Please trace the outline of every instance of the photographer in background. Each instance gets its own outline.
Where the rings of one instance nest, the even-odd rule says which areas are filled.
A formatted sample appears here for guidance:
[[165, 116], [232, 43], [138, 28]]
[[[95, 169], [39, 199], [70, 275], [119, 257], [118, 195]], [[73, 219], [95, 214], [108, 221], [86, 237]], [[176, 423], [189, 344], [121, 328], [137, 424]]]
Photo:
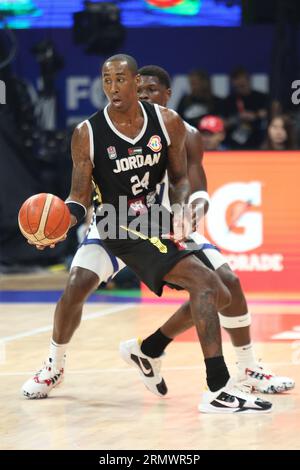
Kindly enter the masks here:
[[225, 101], [225, 107], [224, 114], [227, 133], [226, 143], [230, 149], [258, 149], [262, 143], [266, 122], [268, 106], [268, 95], [252, 89], [249, 75], [246, 69], [242, 67], [238, 67], [232, 71], [231, 76], [232, 92]]

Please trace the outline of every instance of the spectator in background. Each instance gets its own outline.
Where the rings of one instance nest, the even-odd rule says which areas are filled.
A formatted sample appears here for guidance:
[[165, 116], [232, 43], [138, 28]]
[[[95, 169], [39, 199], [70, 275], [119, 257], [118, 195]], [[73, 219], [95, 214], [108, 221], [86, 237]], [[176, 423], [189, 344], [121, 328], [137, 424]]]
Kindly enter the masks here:
[[267, 135], [265, 140], [261, 148], [264, 150], [292, 150], [296, 149], [296, 139], [295, 130], [291, 118], [287, 115], [281, 114], [272, 118], [268, 126], [267, 131]]
[[268, 95], [264, 93], [251, 89], [249, 73], [242, 67], [238, 67], [232, 71], [231, 76], [232, 93], [225, 101], [225, 123], [227, 131], [227, 142], [229, 147], [235, 149], [255, 149], [261, 146], [266, 123], [268, 104]]
[[184, 95], [180, 100], [177, 111], [183, 119], [192, 125], [196, 127], [200, 118], [208, 114], [223, 114], [223, 100], [213, 95], [211, 89], [210, 79], [207, 73], [201, 70], [196, 70], [191, 72], [188, 76], [191, 90], [190, 94]]
[[210, 150], [225, 150], [223, 143], [225, 136], [224, 122], [219, 116], [209, 115], [204, 117], [200, 120], [198, 124], [198, 128], [201, 134], [203, 141], [203, 147], [205, 151]]

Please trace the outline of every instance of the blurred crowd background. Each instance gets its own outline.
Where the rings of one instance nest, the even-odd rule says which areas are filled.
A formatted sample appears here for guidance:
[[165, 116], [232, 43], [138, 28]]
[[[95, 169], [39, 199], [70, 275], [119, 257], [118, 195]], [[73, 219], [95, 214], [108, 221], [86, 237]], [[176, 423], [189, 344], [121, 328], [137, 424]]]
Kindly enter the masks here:
[[[299, 68], [300, 22], [300, 6], [297, 0], [226, 1], [216, 0], [203, 1], [217, 22], [219, 12], [224, 10], [228, 18], [236, 21], [237, 7], [240, 14], [239, 24], [232, 26], [188, 23], [201, 17], [200, 1], [189, 2], [196, 10], [188, 17], [185, 10], [177, 13], [171, 9], [187, 1], [169, 2], [167, 10], [161, 10], [159, 0], [146, 5], [158, 10], [160, 24], [151, 24], [152, 10], [144, 10], [145, 2], [80, 2], [82, 8], [74, 17], [79, 1], [67, 2], [73, 17], [72, 25], [57, 28], [54, 21], [57, 2], [52, 2], [52, 24], [42, 27], [43, 9], [40, 13], [40, 25], [36, 19], [33, 27], [15, 29], [16, 13], [11, 10], [14, 2], [0, 2], [0, 79], [5, 87], [0, 99], [0, 273], [34, 272], [55, 265], [68, 266], [86, 228], [84, 224], [53, 251], [48, 249], [42, 253], [27, 245], [17, 227], [17, 212], [23, 201], [33, 193], [50, 192], [64, 199], [68, 196], [71, 172], [70, 138], [75, 125], [106, 104], [98, 75], [102, 63], [111, 54], [121, 52], [133, 55], [141, 66], [151, 64], [159, 65], [167, 69], [172, 79], [173, 97], [169, 103], [186, 121], [198, 128], [202, 135], [207, 159], [211, 151], [238, 151], [242, 160], [244, 151], [253, 150], [280, 151], [297, 151], [300, 147], [300, 72]], [[150, 25], [141, 28], [127, 26], [122, 23], [122, 8], [134, 4], [140, 9]], [[113, 286], [136, 287], [139, 282], [126, 271], [114, 282]], [[39, 6], [50, 2], [29, 2], [32, 7]], [[165, 25], [168, 15], [175, 24]], [[9, 3], [11, 11], [6, 11]]]

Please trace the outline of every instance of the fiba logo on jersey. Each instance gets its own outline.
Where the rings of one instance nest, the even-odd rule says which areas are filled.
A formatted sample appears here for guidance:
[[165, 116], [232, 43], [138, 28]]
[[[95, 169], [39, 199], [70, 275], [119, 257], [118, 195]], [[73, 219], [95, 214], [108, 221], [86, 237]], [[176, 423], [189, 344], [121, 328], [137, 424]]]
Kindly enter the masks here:
[[0, 104], [6, 104], [6, 85], [4, 81], [0, 80]]
[[153, 152], [159, 152], [162, 148], [161, 140], [160, 136], [155, 135], [151, 137], [147, 145]]
[[107, 148], [107, 152], [110, 159], [116, 159], [117, 157], [116, 148], [114, 146], [110, 146]]

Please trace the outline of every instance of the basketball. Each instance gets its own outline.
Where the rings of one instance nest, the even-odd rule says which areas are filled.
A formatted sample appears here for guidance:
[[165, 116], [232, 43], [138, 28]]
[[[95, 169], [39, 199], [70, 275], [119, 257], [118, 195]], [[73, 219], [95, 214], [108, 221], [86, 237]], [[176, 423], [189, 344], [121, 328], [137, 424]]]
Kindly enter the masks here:
[[50, 245], [58, 241], [65, 235], [69, 228], [71, 219], [69, 210], [66, 204], [58, 197], [54, 195], [45, 193], [41, 193], [32, 196], [25, 201], [19, 210], [18, 221], [21, 232], [27, 239], [36, 244], [45, 245], [45, 246]]

